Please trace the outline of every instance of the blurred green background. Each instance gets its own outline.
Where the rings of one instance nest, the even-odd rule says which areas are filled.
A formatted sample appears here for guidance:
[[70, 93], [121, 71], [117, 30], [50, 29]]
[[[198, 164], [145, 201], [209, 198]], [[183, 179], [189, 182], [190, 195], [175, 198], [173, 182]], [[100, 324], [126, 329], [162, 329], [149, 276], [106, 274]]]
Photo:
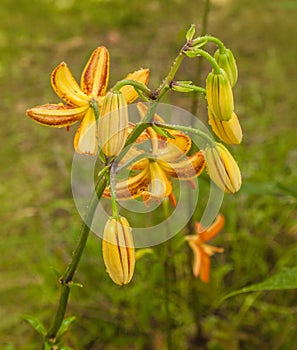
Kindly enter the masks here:
[[[87, 0], [0, 0], [0, 77], [1, 95], [0, 114], [2, 125], [0, 129], [1, 193], [0, 324], [0, 348], [5, 350], [40, 349], [40, 338], [21, 317], [28, 314], [33, 315], [48, 325], [54, 312], [58, 296], [58, 284], [54, 269], [63, 271], [68, 262], [79, 231], [80, 219], [72, 199], [70, 173], [73, 151], [72, 140], [76, 127], [71, 128], [70, 133], [37, 125], [25, 116], [25, 110], [33, 105], [59, 101], [50, 87], [50, 72], [64, 59], [78, 80], [91, 51], [100, 45], [108, 46], [111, 56], [111, 71], [110, 86], [129, 72], [142, 67], [149, 67], [151, 71], [150, 87], [155, 90], [167, 72], [184, 39], [186, 31], [193, 22], [200, 32], [204, 0], [189, 1]], [[297, 350], [296, 328], [297, 320], [297, 290], [246, 294], [229, 299], [217, 307], [215, 302], [228, 292], [263, 280], [285, 267], [295, 266], [297, 257], [296, 167], [297, 161], [296, 138], [296, 64], [297, 0], [212, 0], [207, 33], [220, 37], [234, 53], [238, 62], [240, 78], [235, 90], [237, 112], [244, 131], [244, 143], [232, 150], [242, 170], [244, 185], [239, 194], [225, 197], [222, 210], [227, 222], [222, 234], [216, 239], [215, 244], [225, 247], [225, 253], [212, 258], [211, 283], [205, 284], [192, 278], [190, 264], [192, 257], [187, 248], [183, 248], [171, 259], [170, 320], [174, 349], [206, 349], [217, 350], [258, 349]], [[77, 319], [66, 336], [67, 343], [75, 349], [165, 349], [165, 329], [168, 324], [164, 304], [162, 265], [148, 256], [138, 261], [134, 278], [129, 286], [120, 289], [111, 282], [102, 263], [100, 240], [91, 235], [76, 278], [85, 287], [73, 289], [67, 315], [76, 315]], [[185, 60], [179, 75], [184, 80], [192, 80], [195, 75], [197, 60]], [[191, 109], [192, 97], [172, 93], [166, 100], [184, 108]], [[200, 101], [198, 116], [206, 121], [204, 101]], [[203, 64], [203, 74], [208, 72], [209, 66]]]

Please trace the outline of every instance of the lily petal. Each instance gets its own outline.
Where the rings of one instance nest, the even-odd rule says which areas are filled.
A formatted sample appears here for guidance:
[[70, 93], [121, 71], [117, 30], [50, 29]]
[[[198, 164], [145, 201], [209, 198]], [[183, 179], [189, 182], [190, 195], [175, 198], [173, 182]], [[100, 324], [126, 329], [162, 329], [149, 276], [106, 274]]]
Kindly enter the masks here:
[[[123, 79], [126, 80], [132, 80], [136, 81], [145, 85], [147, 85], [149, 77], [149, 69], [141, 69], [129, 74]], [[134, 101], [138, 98], [138, 94], [134, 88], [131, 85], [127, 85], [123, 87], [120, 90], [124, 95], [126, 98], [128, 104], [133, 102]]]
[[192, 237], [193, 236], [188, 236], [188, 242], [193, 252], [194, 257], [193, 268], [193, 273], [194, 277], [198, 277], [200, 273], [201, 267], [201, 250], [199, 246], [195, 244], [194, 239], [190, 237]]
[[208, 110], [209, 122], [215, 134], [224, 142], [228, 144], [240, 144], [242, 140], [242, 135], [243, 137], [242, 130], [237, 116], [233, 111], [231, 119], [227, 121], [220, 120], [214, 117], [212, 112], [210, 108]]
[[200, 151], [188, 157], [186, 156], [181, 160], [177, 162], [166, 162], [159, 160], [158, 162], [167, 175], [177, 178], [180, 180], [189, 180], [194, 178], [200, 175], [204, 168], [205, 164], [203, 153]]
[[27, 110], [26, 114], [35, 121], [41, 124], [53, 127], [59, 128], [69, 126], [75, 123], [83, 118], [87, 110], [88, 106], [83, 106], [75, 108], [68, 105], [58, 104], [45, 104], [43, 105], [37, 106]]
[[[188, 136], [177, 130], [172, 130], [168, 131], [174, 138], [163, 137], [155, 132], [152, 128], [148, 128], [147, 131], [151, 138], [153, 153], [158, 155], [158, 159], [166, 161], [172, 162], [180, 158], [184, 155], [190, 150], [191, 146], [191, 140]], [[148, 106], [140, 102], [136, 105], [142, 120], [148, 111]], [[160, 122], [165, 122], [159, 115], [155, 113], [154, 116], [154, 120]]]
[[51, 83], [54, 90], [58, 96], [68, 104], [72, 106], [82, 106], [87, 104], [89, 99], [87, 95], [83, 93], [73, 76], [66, 63], [62, 62], [54, 69], [51, 75]]
[[81, 87], [83, 92], [94, 97], [99, 97], [104, 95], [108, 84], [109, 76], [109, 53], [106, 47], [101, 46], [95, 49], [83, 71], [81, 78]]
[[157, 162], [151, 162], [149, 165], [151, 177], [151, 182], [149, 188], [149, 193], [153, 199], [163, 199], [171, 194], [172, 190], [172, 185], [164, 171]]
[[[136, 175], [132, 176], [127, 179], [117, 182], [116, 187], [116, 196], [118, 200], [127, 200], [141, 196], [144, 191], [147, 191], [150, 183], [150, 174], [149, 167], [146, 168]], [[110, 198], [110, 188], [107, 188], [102, 195], [105, 197]]]
[[96, 121], [93, 109], [89, 108], [76, 133], [74, 139], [74, 147], [76, 151], [81, 154], [96, 155], [98, 150], [97, 129], [96, 125]]
[[[133, 160], [135, 158], [141, 156], [145, 152], [142, 150], [132, 146], [119, 163], [120, 167], [121, 166], [129, 161], [129, 162]], [[144, 158], [137, 161], [135, 161], [131, 167], [128, 167], [134, 170], [142, 170], [146, 167], [148, 166], [149, 160], [146, 158]]]
[[195, 230], [198, 236], [201, 240], [202, 242], [206, 242], [214, 238], [222, 229], [225, 223], [225, 219], [223, 215], [219, 213], [215, 220], [209, 227], [205, 229], [201, 224], [197, 222], [195, 226]]
[[210, 261], [210, 257], [203, 249], [200, 249], [201, 257], [201, 265], [200, 274], [200, 278], [202, 282], [207, 283], [209, 282], [210, 270], [210, 266], [211, 262]]
[[[137, 104], [137, 108], [140, 115], [141, 121], [145, 116], [147, 112], [148, 108], [148, 106], [147, 105], [141, 102], [138, 102]], [[156, 112], [154, 115], [154, 120], [160, 122], [164, 122], [163, 118], [161, 118]]]
[[180, 158], [188, 152], [191, 147], [191, 138], [186, 135], [176, 130], [170, 130], [171, 135], [175, 138], [174, 139], [168, 138], [164, 139], [160, 137], [158, 149], [158, 159], [169, 162], [172, 162]]

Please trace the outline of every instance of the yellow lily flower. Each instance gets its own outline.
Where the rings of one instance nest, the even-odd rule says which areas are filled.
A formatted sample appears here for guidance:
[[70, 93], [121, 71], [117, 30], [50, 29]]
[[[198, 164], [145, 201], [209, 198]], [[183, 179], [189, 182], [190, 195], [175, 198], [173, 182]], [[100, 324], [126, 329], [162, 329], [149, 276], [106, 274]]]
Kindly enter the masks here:
[[[74, 147], [77, 153], [95, 155], [97, 152], [98, 146], [96, 120], [92, 103], [95, 100], [100, 108], [106, 92], [109, 78], [109, 52], [103, 45], [95, 49], [85, 67], [81, 76], [80, 85], [77, 83], [65, 62], [60, 63], [53, 71], [51, 75], [51, 83], [53, 88], [56, 93], [66, 104], [46, 104], [34, 107], [27, 110], [27, 115], [35, 121], [44, 125], [58, 128], [67, 127], [81, 120], [81, 122], [74, 139]], [[141, 69], [127, 75], [124, 79], [134, 80], [143, 84], [147, 84], [149, 75], [149, 69]], [[131, 86], [125, 86], [120, 89], [128, 103], [132, 103], [138, 96], [136, 90]]]
[[[191, 147], [191, 139], [179, 131], [173, 130], [169, 131], [174, 138], [165, 137], [158, 134], [150, 127], [143, 133], [147, 136], [140, 135], [141, 141], [149, 140], [151, 144], [151, 157], [146, 157], [134, 163], [130, 168], [132, 170], [139, 170], [140, 172], [136, 174], [118, 182], [115, 187], [117, 200], [126, 200], [142, 196], [143, 200], [161, 200], [168, 196], [174, 204], [175, 200], [172, 193], [172, 184], [169, 178], [171, 177], [189, 181], [200, 175], [204, 168], [205, 162], [203, 153], [200, 151], [190, 156], [185, 156]], [[138, 155], [144, 154], [142, 150], [132, 147], [120, 163], [121, 164]], [[138, 103], [138, 109], [141, 115], [146, 113], [147, 108], [143, 103]], [[110, 188], [107, 188], [104, 193], [104, 197], [110, 197]], [[154, 119], [160, 121], [163, 119], [156, 114]]]
[[209, 282], [210, 268], [210, 257], [216, 253], [221, 253], [225, 250], [223, 248], [219, 247], [212, 246], [205, 243], [215, 237], [220, 232], [224, 225], [225, 220], [223, 215], [219, 214], [214, 222], [211, 226], [206, 229], [199, 223], [196, 223], [195, 228], [195, 235], [186, 236], [186, 240], [187, 240], [194, 254], [193, 271], [193, 275], [196, 277], [200, 277], [201, 280], [206, 283]]

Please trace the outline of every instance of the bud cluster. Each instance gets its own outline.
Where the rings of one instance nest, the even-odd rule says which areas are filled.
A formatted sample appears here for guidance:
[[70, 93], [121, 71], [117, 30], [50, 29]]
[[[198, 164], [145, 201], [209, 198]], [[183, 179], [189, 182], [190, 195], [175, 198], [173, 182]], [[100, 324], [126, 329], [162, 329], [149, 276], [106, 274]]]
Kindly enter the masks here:
[[208, 104], [208, 110], [209, 122], [215, 134], [224, 142], [228, 144], [237, 144], [241, 143], [242, 137], [242, 130], [237, 116], [234, 111], [234, 101], [232, 88], [235, 86], [238, 78], [238, 72], [236, 62], [233, 54], [231, 50], [226, 48], [223, 46], [216, 51], [214, 55], [214, 63], [213, 61], [214, 68], [208, 76], [206, 80], [206, 97]]

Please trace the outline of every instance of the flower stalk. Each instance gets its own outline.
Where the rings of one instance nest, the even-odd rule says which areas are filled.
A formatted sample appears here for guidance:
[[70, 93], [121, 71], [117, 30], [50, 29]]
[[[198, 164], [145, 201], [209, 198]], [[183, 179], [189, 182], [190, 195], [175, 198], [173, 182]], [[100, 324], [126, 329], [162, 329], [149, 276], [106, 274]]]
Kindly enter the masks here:
[[104, 191], [107, 185], [107, 179], [108, 167], [105, 167], [101, 173], [96, 186], [94, 194], [90, 201], [89, 208], [88, 212], [85, 219], [82, 223], [81, 229], [78, 241], [72, 255], [72, 258], [67, 268], [64, 273], [60, 279], [61, 286], [59, 303], [57, 309], [55, 317], [45, 337], [44, 346], [47, 342], [53, 345], [55, 344], [57, 340], [56, 338], [59, 330], [62, 324], [66, 311], [72, 281], [77, 268], [84, 250], [89, 234], [91, 225], [95, 211]]
[[[141, 69], [129, 74], [107, 91], [109, 75], [109, 51], [104, 47], [98, 47], [92, 54], [82, 73], [80, 85], [76, 81], [64, 61], [54, 69], [51, 79], [52, 85], [56, 93], [64, 102], [37, 106], [27, 110], [27, 115], [38, 123], [53, 127], [67, 127], [80, 121], [74, 140], [74, 148], [78, 153], [98, 156], [106, 166], [98, 175], [98, 181], [81, 228], [77, 244], [74, 250], [69, 264], [60, 279], [60, 297], [55, 316], [44, 338], [43, 349], [56, 349], [60, 344], [60, 332], [64, 319], [73, 279], [86, 245], [93, 219], [98, 203], [103, 195], [111, 199], [112, 215], [106, 223], [103, 235], [103, 258], [108, 273], [114, 282], [120, 285], [129, 283], [133, 275], [135, 263], [135, 255], [132, 231], [126, 218], [120, 216], [117, 201], [142, 196], [143, 201], [149, 200], [164, 201], [164, 212], [166, 219], [169, 215], [168, 200], [176, 203], [170, 177], [191, 182], [203, 171], [206, 162], [210, 177], [218, 186], [229, 192], [233, 193], [240, 189], [241, 177], [239, 169], [228, 150], [216, 142], [204, 131], [187, 126], [167, 124], [155, 113], [159, 102], [169, 90], [180, 92], [198, 92], [206, 96], [216, 120], [211, 119], [212, 128], [221, 139], [230, 143], [239, 143], [241, 139], [241, 130], [236, 116], [231, 119], [234, 108], [232, 90], [228, 80], [234, 85], [237, 79], [235, 61], [222, 42], [217, 38], [206, 35], [193, 39], [196, 29], [192, 26], [186, 36], [187, 42], [181, 49], [171, 65], [168, 73], [158, 88], [154, 91], [147, 87], [149, 69]], [[193, 57], [201, 56], [212, 65], [212, 70], [206, 83], [206, 88], [195, 85], [190, 81], [174, 81], [175, 75], [186, 56]], [[164, 290], [166, 318], [165, 331], [168, 350], [172, 349], [172, 333], [170, 309], [170, 279], [173, 265], [169, 240], [165, 244], [163, 261], [164, 271]], [[141, 104], [137, 106], [142, 120], [130, 130], [126, 105], [134, 101], [139, 97], [148, 102], [148, 106]], [[186, 156], [192, 145], [191, 138], [187, 134], [193, 134], [201, 140], [205, 150]], [[151, 154], [147, 154], [141, 149], [132, 148], [143, 136], [151, 141]], [[135, 172], [128, 179], [117, 182], [116, 173], [127, 166]], [[214, 42], [218, 47], [217, 59], [202, 48], [209, 42]], [[209, 248], [196, 237], [190, 237], [189, 241], [204, 248]], [[223, 68], [227, 67], [229, 80]], [[208, 7], [205, 11], [207, 18]]]

